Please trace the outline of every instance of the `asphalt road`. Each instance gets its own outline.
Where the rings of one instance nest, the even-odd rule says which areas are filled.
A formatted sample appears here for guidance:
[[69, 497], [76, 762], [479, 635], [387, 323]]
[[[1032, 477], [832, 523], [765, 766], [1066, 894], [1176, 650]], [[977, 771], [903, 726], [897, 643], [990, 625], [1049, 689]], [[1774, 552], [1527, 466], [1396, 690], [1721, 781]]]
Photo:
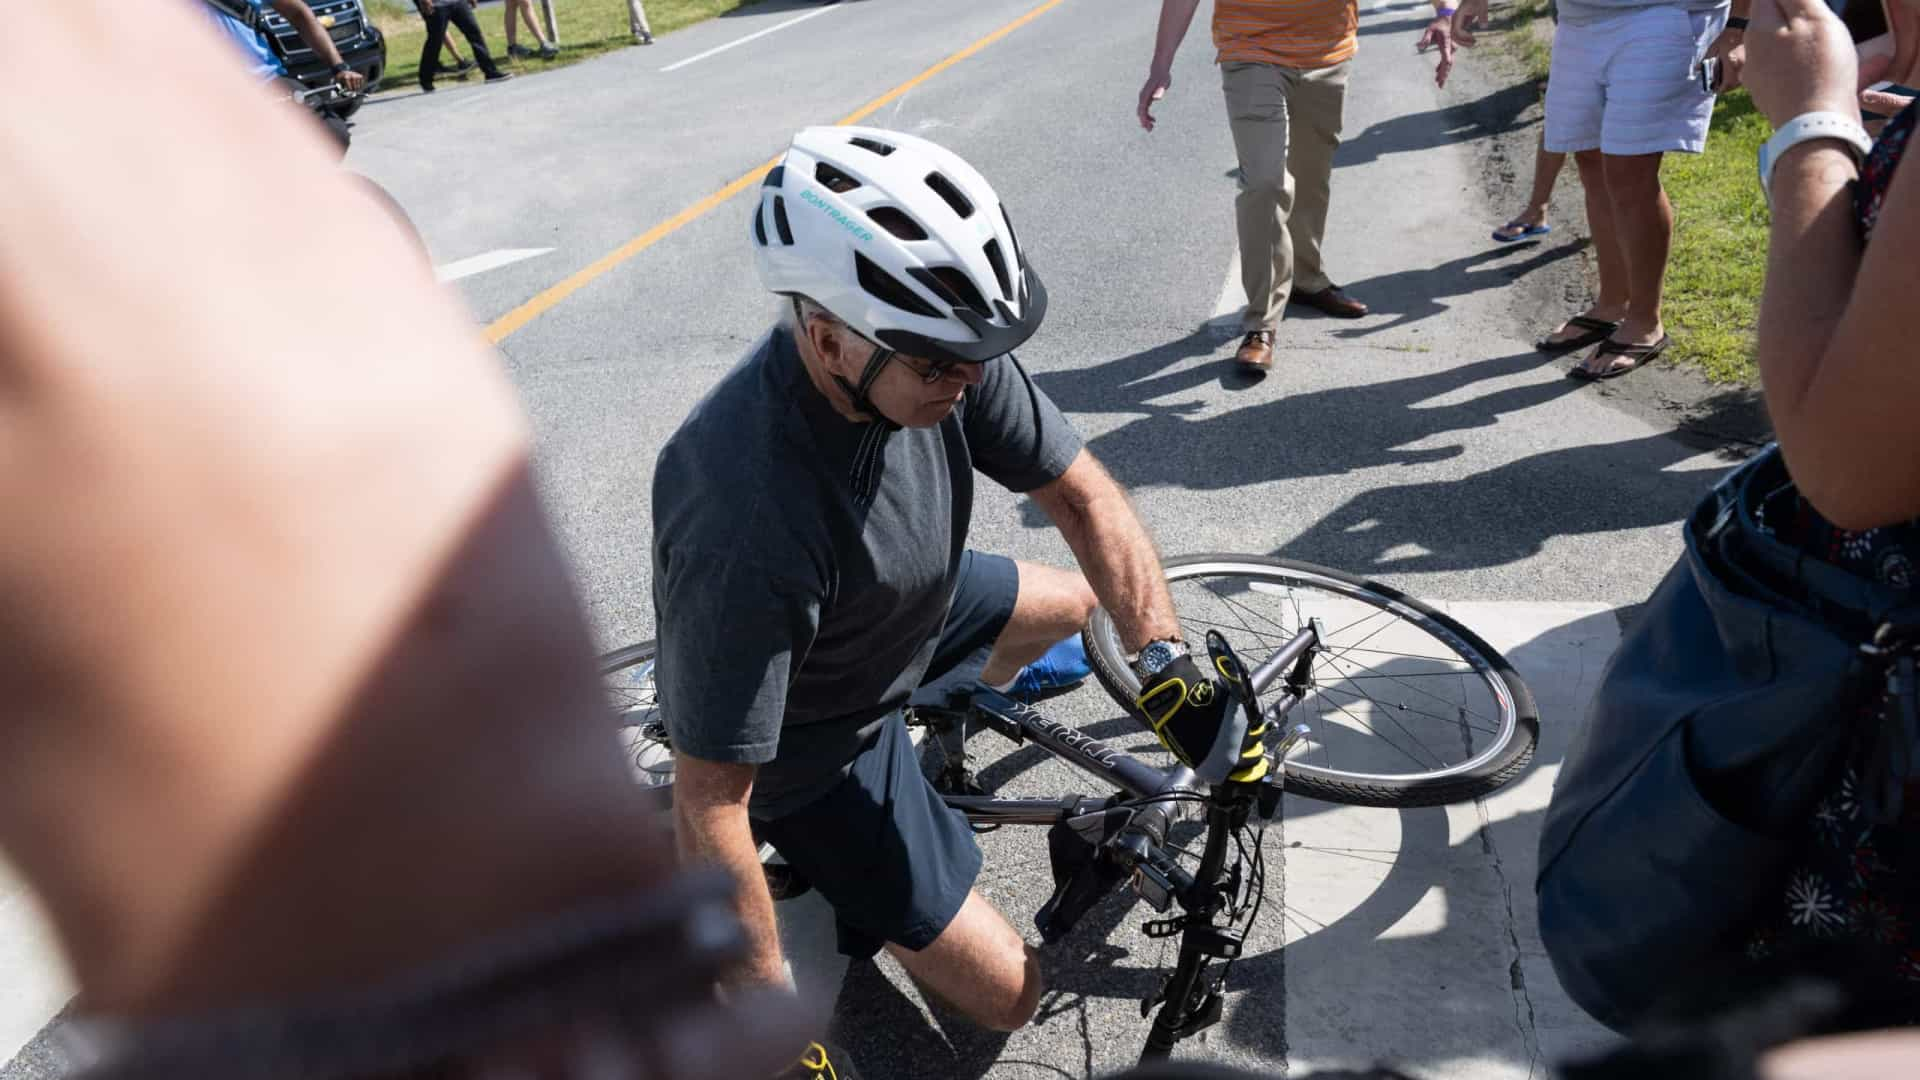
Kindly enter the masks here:
[[[838, 121], [918, 78], [864, 122], [930, 136], [963, 155], [995, 183], [1053, 297], [1047, 325], [1021, 356], [1135, 498], [1166, 552], [1280, 553], [1362, 573], [1506, 624], [1487, 630], [1572, 718], [1617, 630], [1609, 609], [1644, 600], [1677, 551], [1673, 526], [1722, 464], [1711, 451], [1610, 406], [1539, 358], [1527, 343], [1556, 312], [1517, 303], [1516, 281], [1575, 255], [1571, 245], [1494, 246], [1485, 236], [1509, 208], [1487, 204], [1475, 153], [1514, 94], [1466, 56], [1444, 92], [1413, 48], [1425, 3], [1376, 4], [1364, 11], [1327, 241], [1328, 269], [1375, 313], [1354, 323], [1305, 314], [1282, 326], [1273, 374], [1252, 382], [1229, 370], [1238, 294], [1231, 209], [1235, 166], [1202, 11], [1182, 53], [1155, 133], [1142, 133], [1132, 116], [1159, 5], [1151, 0], [1065, 0], [930, 76], [928, 70], [1043, 6], [1036, 0], [849, 0], [833, 5], [770, 0], [637, 48], [499, 87], [445, 82], [439, 93], [384, 96], [362, 110], [349, 165], [382, 183], [406, 209], [482, 324], [491, 325], [537, 430], [540, 477], [598, 631], [609, 648], [650, 636], [648, 499], [653, 457], [680, 417], [774, 320], [776, 303], [758, 289], [746, 242], [748, 197], [711, 198], [776, 156], [796, 127]], [[1237, 977], [1226, 1022], [1182, 1053], [1284, 1071], [1390, 1055], [1420, 1075], [1520, 1076], [1594, 1034], [1553, 992], [1528, 928], [1526, 862], [1543, 785], [1504, 812], [1472, 807], [1370, 816], [1349, 828], [1347, 812], [1295, 806], [1268, 841], [1284, 909], [1340, 877], [1311, 851], [1379, 851], [1389, 869], [1320, 889], [1327, 902], [1310, 921], [1279, 918]], [[1130, 1063], [1146, 1030], [1137, 1011], [1163, 953], [1115, 903], [1050, 955], [1042, 1023], [1011, 1037], [983, 1035], [926, 1006], [891, 965], [854, 964], [840, 995], [840, 1033], [869, 1077], [1092, 1076]], [[1040, 836], [1008, 829], [988, 837], [983, 890], [1023, 928], [1051, 888]], [[1066, 547], [1031, 504], [988, 486], [976, 509], [973, 546], [1031, 560], [1067, 562]], [[1007, 793], [1059, 794], [1070, 779], [1024, 750], [994, 765]], [[1091, 688], [1058, 700], [1059, 712], [1115, 736], [1114, 710]], [[530, 320], [499, 321], [570, 277], [578, 287]], [[39, 1043], [0, 1076], [45, 1075]], [[1323, 838], [1290, 853], [1288, 832]], [[1549, 767], [1565, 728], [1542, 744]]]

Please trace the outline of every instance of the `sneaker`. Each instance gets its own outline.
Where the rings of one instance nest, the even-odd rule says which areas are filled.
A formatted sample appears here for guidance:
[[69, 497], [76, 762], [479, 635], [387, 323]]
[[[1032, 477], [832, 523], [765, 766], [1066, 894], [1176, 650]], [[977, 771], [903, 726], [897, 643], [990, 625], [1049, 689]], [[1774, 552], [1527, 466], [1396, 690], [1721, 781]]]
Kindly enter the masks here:
[[1039, 658], [1023, 668], [1008, 693], [1017, 700], [1030, 701], [1080, 685], [1091, 672], [1081, 635], [1075, 634], [1057, 643]]
[[844, 1051], [830, 1043], [814, 1042], [809, 1045], [798, 1061], [777, 1075], [776, 1080], [858, 1080], [858, 1075]]
[[521, 59], [530, 58], [534, 55], [534, 51], [518, 44], [513, 44], [508, 46], [507, 52], [509, 57]]
[[643, 33], [639, 43], [642, 45], [651, 45], [655, 42], [653, 36], [649, 33]]
[[552, 60], [558, 57], [559, 51], [554, 45], [544, 45], [541, 49], [539, 53], [540, 58], [544, 60]]
[[490, 83], [495, 83], [509, 80], [514, 78], [514, 73], [502, 70], [498, 70], [485, 76], [485, 82]]

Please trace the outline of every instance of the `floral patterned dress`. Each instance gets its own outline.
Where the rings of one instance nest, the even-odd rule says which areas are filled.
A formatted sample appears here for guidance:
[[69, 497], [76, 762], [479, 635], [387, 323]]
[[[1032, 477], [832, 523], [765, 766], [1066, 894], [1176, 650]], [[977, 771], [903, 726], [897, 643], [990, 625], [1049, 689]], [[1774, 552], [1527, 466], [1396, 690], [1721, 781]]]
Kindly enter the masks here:
[[[1803, 836], [1780, 903], [1763, 917], [1761, 928], [1749, 939], [1748, 956], [1760, 961], [1781, 950], [1819, 942], [1870, 945], [1895, 975], [1916, 987], [1909, 1021], [1920, 1023], [1920, 783], [1908, 782], [1899, 821], [1878, 824], [1864, 811], [1860, 793], [1861, 764], [1856, 762], [1819, 804]], [[1920, 519], [1859, 532], [1834, 527], [1802, 500], [1796, 500], [1793, 513], [1778, 526], [1781, 537], [1818, 558], [1905, 593], [1916, 591], [1916, 564], [1920, 562]], [[1854, 193], [1855, 216], [1864, 242], [1876, 224], [1889, 184], [1916, 124], [1917, 102], [1888, 123], [1865, 163]]]

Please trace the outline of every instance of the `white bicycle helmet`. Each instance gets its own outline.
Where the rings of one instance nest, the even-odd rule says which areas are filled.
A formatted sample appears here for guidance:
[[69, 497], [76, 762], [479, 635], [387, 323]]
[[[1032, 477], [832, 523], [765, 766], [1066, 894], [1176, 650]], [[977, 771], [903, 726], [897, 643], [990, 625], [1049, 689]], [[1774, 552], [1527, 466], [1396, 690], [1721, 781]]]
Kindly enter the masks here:
[[750, 228], [760, 278], [771, 292], [815, 301], [861, 335], [882, 345], [854, 397], [860, 402], [893, 350], [944, 362], [983, 363], [1006, 354], [1032, 336], [1046, 312], [1046, 291], [1020, 251], [1009, 217], [989, 183], [957, 155], [924, 139], [883, 129], [835, 126], [806, 128], [795, 135], [783, 160], [766, 178]]

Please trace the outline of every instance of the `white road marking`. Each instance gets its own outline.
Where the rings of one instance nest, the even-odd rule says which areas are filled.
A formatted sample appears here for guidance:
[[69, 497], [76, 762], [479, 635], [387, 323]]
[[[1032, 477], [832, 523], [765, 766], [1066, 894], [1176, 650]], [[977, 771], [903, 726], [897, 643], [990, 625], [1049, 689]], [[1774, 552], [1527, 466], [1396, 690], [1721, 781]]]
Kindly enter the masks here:
[[64, 1006], [73, 994], [72, 981], [58, 952], [52, 930], [32, 897], [4, 863], [0, 863], [0, 974], [0, 1059], [0, 1065], [12, 1059]]
[[533, 249], [501, 249], [436, 267], [436, 276], [441, 283], [448, 283], [552, 252], [553, 248]]
[[839, 6], [838, 0], [833, 2], [817, 10], [801, 15], [778, 24], [747, 35], [728, 43], [713, 48], [660, 69], [660, 73], [669, 73], [715, 55], [722, 53], [765, 36], [828, 12]]

